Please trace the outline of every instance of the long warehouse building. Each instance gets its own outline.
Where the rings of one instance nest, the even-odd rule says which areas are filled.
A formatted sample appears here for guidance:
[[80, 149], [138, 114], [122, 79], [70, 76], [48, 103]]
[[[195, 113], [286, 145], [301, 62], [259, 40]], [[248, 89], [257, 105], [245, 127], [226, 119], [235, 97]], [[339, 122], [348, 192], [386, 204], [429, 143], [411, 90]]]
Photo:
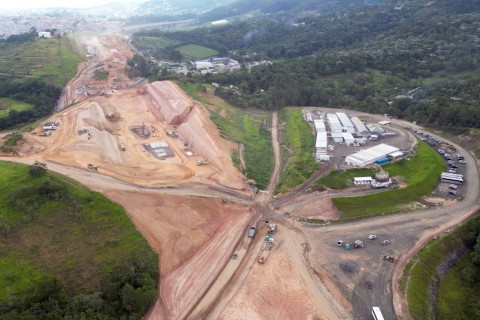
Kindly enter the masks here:
[[328, 146], [328, 142], [327, 133], [325, 132], [317, 132], [316, 143], [316, 158], [319, 159], [320, 157], [320, 155], [326, 155], [328, 151], [327, 146]]
[[350, 165], [358, 166], [359, 167], [363, 167], [374, 163], [378, 160], [382, 159], [395, 152], [399, 151], [399, 148], [392, 146], [384, 144], [379, 144], [379, 145], [357, 152], [345, 158], [345, 162]]
[[350, 120], [348, 116], [344, 113], [341, 112], [337, 112], [336, 114], [343, 128], [343, 132], [355, 133], [355, 128], [353, 124]]
[[351, 121], [355, 127], [358, 134], [364, 137], [366, 137], [370, 136], [370, 132], [362, 121], [357, 117], [353, 117], [352, 116]]
[[316, 119], [315, 121], [314, 119], [314, 125], [316, 133], [322, 132], [326, 132], [326, 130], [325, 123], [321, 120]]
[[332, 133], [337, 132], [343, 132], [343, 128], [336, 114], [329, 113], [328, 115], [327, 113], [327, 120], [328, 122]]

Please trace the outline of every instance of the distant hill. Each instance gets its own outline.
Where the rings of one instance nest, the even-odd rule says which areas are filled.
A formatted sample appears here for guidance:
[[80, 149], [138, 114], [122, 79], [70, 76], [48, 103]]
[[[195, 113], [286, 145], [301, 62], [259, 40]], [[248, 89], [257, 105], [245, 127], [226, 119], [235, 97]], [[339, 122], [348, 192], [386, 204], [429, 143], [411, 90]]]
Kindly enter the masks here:
[[235, 0], [150, 0], [138, 6], [136, 11], [136, 15], [167, 15], [190, 14], [198, 14], [209, 11], [217, 7], [226, 5], [231, 3]]
[[295, 15], [307, 12], [321, 14], [331, 13], [388, 2], [390, 0], [319, 0], [265, 0], [261, 1], [253, 0], [240, 0], [225, 6], [219, 7], [203, 15], [201, 20], [209, 21], [221, 19], [245, 14], [256, 11], [266, 14], [278, 13], [280, 12], [291, 15]]

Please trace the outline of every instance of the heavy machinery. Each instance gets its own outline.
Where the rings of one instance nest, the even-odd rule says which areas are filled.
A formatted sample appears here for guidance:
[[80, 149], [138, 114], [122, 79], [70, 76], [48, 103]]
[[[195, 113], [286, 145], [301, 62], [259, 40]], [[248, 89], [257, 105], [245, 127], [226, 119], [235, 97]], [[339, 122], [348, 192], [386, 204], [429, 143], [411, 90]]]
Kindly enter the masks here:
[[273, 247], [274, 239], [268, 236], [266, 236], [260, 252], [257, 258], [258, 263], [260, 264], [264, 264], [266, 261]]
[[97, 171], [98, 167], [98, 166], [92, 164], [88, 164], [87, 167], [89, 169], [95, 171]]
[[197, 165], [201, 166], [199, 165], [205, 165], [209, 163], [209, 161], [207, 160], [197, 160]]

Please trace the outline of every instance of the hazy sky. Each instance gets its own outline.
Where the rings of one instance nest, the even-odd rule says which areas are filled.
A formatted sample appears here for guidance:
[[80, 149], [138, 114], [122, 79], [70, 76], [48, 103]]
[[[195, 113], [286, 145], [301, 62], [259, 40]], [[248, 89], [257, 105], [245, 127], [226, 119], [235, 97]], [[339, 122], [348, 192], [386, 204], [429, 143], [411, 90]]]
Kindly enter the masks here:
[[82, 8], [95, 6], [111, 2], [130, 2], [127, 0], [0, 0], [0, 10], [19, 9], [29, 9], [51, 7], [61, 7]]

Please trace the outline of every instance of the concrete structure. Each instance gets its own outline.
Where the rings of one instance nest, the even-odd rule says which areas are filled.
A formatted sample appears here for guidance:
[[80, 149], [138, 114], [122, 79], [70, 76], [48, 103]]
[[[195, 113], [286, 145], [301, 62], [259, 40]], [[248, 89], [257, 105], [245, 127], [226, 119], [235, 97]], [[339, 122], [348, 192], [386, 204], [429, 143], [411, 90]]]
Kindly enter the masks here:
[[371, 177], [354, 177], [354, 185], [358, 186], [361, 185], [371, 185], [373, 178]]
[[336, 114], [332, 114], [331, 113], [327, 114], [327, 120], [328, 122], [332, 133], [335, 132], [343, 132], [343, 128]]
[[384, 132], [384, 131], [380, 126], [380, 125], [372, 123], [367, 123], [366, 126], [370, 132], [370, 133], [375, 134], [380, 134]]
[[348, 145], [350, 145], [354, 143], [355, 142], [355, 138], [353, 136], [350, 132], [343, 132], [342, 135], [344, 142]]
[[323, 155], [327, 154], [328, 141], [327, 134], [326, 132], [319, 132], [318, 134], [317, 132], [316, 143], [316, 154], [318, 155], [323, 154]]
[[50, 38], [52, 37], [51, 32], [47, 32], [46, 31], [42, 32], [38, 32], [38, 36], [41, 38]]
[[366, 137], [370, 136], [370, 132], [362, 121], [357, 117], [353, 117], [352, 116], [351, 121], [355, 127], [357, 133], [361, 136]]
[[378, 160], [382, 159], [395, 152], [399, 151], [399, 148], [384, 144], [381, 144], [361, 151], [353, 154], [345, 158], [345, 162], [350, 165], [358, 166], [359, 167], [363, 167], [371, 164]]
[[353, 124], [345, 113], [337, 112], [336, 114], [343, 128], [343, 130], [344, 132], [355, 133], [355, 128], [354, 124]]
[[313, 123], [314, 121], [314, 125], [316, 132], [317, 133], [322, 132], [326, 132], [326, 128], [324, 122], [321, 120], [314, 120]]

